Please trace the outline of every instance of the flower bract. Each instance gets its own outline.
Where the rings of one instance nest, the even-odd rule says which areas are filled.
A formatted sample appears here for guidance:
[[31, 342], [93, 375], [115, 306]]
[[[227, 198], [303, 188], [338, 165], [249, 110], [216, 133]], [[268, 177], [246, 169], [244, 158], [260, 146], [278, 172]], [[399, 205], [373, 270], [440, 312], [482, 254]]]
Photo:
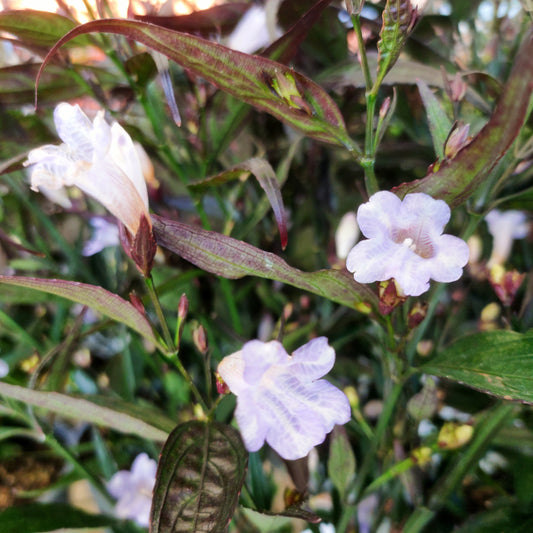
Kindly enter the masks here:
[[60, 103], [54, 110], [54, 120], [57, 131], [64, 144], [58, 145], [46, 145], [30, 151], [26, 165], [33, 165], [31, 169], [31, 187], [35, 190], [43, 189], [59, 191], [68, 186], [75, 186], [98, 201], [123, 223], [132, 236], [136, 235], [143, 215], [149, 222], [147, 189], [143, 172], [143, 157], [140, 153], [140, 145], [136, 145], [124, 129], [116, 122], [109, 124], [104, 119], [103, 112], [99, 112], [92, 123], [77, 104]]
[[290, 357], [278, 341], [263, 342], [256, 340], [246, 343], [240, 351], [225, 357], [219, 365], [218, 372], [230, 389], [237, 397], [237, 406], [235, 414], [246, 448], [250, 451], [258, 451], [265, 441], [285, 459], [292, 460], [305, 457], [313, 447], [321, 443], [336, 424], [346, 424], [352, 415], [346, 395], [327, 381], [320, 378], [332, 368], [336, 354], [323, 336], [312, 340], [298, 349]]
[[441, 282], [451, 282], [457, 280], [462, 274], [462, 269], [468, 261], [469, 251], [467, 244], [460, 238], [442, 233], [444, 227], [450, 218], [450, 209], [444, 201], [435, 199], [424, 193], [407, 194], [403, 200], [389, 191], [380, 191], [372, 196], [368, 202], [361, 205], [358, 210], [357, 219], [360, 229], [367, 239], [360, 242], [349, 252], [346, 263], [347, 269], [354, 274], [354, 278], [357, 282], [366, 283], [394, 278], [405, 295], [417, 296], [428, 290], [430, 279]]
[[148, 527], [149, 523], [150, 512], [152, 500], [152, 493], [155, 483], [157, 464], [155, 460], [149, 458], [146, 453], [142, 453], [135, 458], [132, 464], [130, 471], [126, 470], [122, 470], [113, 475], [107, 484], [107, 488], [110, 494], [118, 500], [115, 507], [115, 512], [118, 518], [124, 518], [133, 520], [142, 526]]

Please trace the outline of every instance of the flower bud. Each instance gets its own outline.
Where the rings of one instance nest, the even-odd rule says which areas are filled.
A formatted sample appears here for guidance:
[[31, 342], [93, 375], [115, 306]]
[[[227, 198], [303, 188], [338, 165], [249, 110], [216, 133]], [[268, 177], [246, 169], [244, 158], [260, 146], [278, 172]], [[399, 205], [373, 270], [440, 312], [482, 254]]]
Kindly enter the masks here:
[[421, 302], [417, 301], [413, 307], [409, 312], [408, 317], [408, 328], [413, 329], [419, 325], [423, 321], [427, 314], [428, 304], [425, 302]]
[[378, 291], [379, 293], [379, 312], [383, 315], [388, 315], [399, 305], [403, 304], [407, 298], [402, 292], [402, 290], [394, 279], [380, 282]]
[[205, 355], [208, 350], [208, 344], [206, 332], [204, 326], [199, 324], [193, 328], [192, 334], [194, 343], [199, 352]]
[[471, 425], [452, 422], [449, 422], [444, 424], [439, 433], [438, 438], [438, 446], [443, 449], [451, 450], [459, 448], [468, 443], [472, 437], [474, 429]]
[[516, 270], [506, 271], [502, 265], [496, 264], [492, 266], [489, 272], [489, 281], [493, 289], [503, 305], [507, 307], [511, 305], [525, 277], [525, 273], [520, 273]]

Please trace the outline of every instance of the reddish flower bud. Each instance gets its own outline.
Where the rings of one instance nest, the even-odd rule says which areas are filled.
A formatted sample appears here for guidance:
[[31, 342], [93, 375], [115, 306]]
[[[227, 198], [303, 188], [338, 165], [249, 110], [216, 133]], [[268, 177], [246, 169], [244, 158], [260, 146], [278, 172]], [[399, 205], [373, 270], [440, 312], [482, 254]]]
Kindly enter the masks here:
[[422, 302], [416, 302], [412, 309], [409, 311], [408, 318], [408, 328], [413, 329], [419, 325], [424, 319], [426, 317], [428, 305], [426, 302], [420, 303]]
[[208, 344], [206, 332], [204, 327], [200, 323], [192, 330], [193, 341], [196, 347], [201, 354], [206, 354], [208, 350]]
[[401, 288], [397, 285], [396, 280], [392, 279], [390, 280], [380, 282], [378, 291], [379, 293], [379, 312], [383, 315], [388, 315], [399, 305], [404, 303], [408, 296], [403, 295]]

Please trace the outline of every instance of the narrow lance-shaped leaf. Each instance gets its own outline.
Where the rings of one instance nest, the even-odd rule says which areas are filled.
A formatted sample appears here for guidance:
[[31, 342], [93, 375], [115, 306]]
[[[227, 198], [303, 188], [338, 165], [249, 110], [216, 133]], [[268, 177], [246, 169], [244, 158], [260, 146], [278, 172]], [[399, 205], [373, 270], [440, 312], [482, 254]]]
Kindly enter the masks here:
[[152, 219], [154, 230], [158, 244], [174, 252], [203, 270], [231, 279], [236, 279], [249, 275], [280, 281], [316, 294], [356, 310], [368, 312], [377, 309], [377, 297], [367, 286], [356, 283], [347, 271], [333, 270], [324, 270], [308, 273], [289, 266], [284, 260], [272, 253], [264, 251], [242, 241], [210, 231], [153, 215]]
[[151, 425], [136, 417], [129, 414], [98, 405], [87, 399], [78, 398], [54, 392], [42, 392], [11, 384], [0, 382], [0, 395], [23, 402], [30, 405], [48, 410], [67, 418], [89, 422], [125, 433], [138, 435], [143, 438], [161, 441], [166, 440], [168, 433]]
[[526, 118], [533, 87], [533, 27], [528, 32], [514, 62], [511, 72], [495, 109], [489, 121], [472, 141], [458, 152], [453, 159], [443, 162], [438, 171], [429, 175], [422, 179], [402, 184], [393, 191], [401, 198], [409, 193], [422, 192], [446, 201], [453, 208], [464, 203], [481, 184], [490, 172], [506, 153], [518, 134]]
[[417, 82], [418, 89], [424, 105], [428, 119], [429, 127], [436, 155], [439, 160], [444, 159], [444, 148], [449, 134], [452, 127], [452, 123], [446, 114], [440, 103], [428, 86], [423, 80], [418, 79]]
[[[29, 9], [21, 10], [6, 10], [0, 13], [0, 31], [4, 31], [14, 35], [19, 38], [24, 45], [28, 45], [44, 47], [50, 47], [66, 33], [75, 27], [76, 23], [69, 19], [59, 14]], [[70, 46], [83, 46], [89, 44], [87, 37], [81, 37], [72, 42]]]
[[328, 473], [332, 483], [339, 493], [342, 502], [344, 501], [349, 484], [354, 476], [356, 469], [356, 462], [352, 447], [350, 443], [345, 429], [341, 426], [335, 426], [330, 439], [330, 445], [328, 461]]
[[374, 85], [374, 89], [379, 88], [384, 77], [394, 64], [398, 58], [409, 36], [413, 30], [419, 17], [417, 8], [412, 6], [410, 0], [388, 0], [382, 15], [383, 19], [383, 23], [378, 44], [378, 72], [376, 81]]
[[162, 450], [157, 472], [151, 512], [151, 533], [209, 532], [220, 533], [226, 531], [234, 511], [246, 472], [247, 454], [239, 434], [233, 427], [216, 422], [206, 422], [192, 421], [180, 425], [172, 432]]
[[61, 46], [77, 36], [94, 32], [106, 32], [120, 34], [154, 49], [228, 93], [260, 110], [265, 111], [307, 135], [322, 141], [344, 146], [349, 150], [358, 153], [357, 147], [349, 137], [341, 114], [335, 103], [321, 87], [301, 74], [277, 62], [261, 57], [241, 53], [201, 38], [142, 22], [116, 19], [108, 19], [89, 22], [75, 28], [58, 41], [45, 58], [40, 72]]
[[253, 174], [263, 189], [274, 212], [280, 235], [282, 248], [285, 249], [288, 240], [287, 227], [287, 220], [281, 193], [280, 186], [275, 173], [268, 161], [260, 158], [252, 158], [237, 165], [231, 169], [198, 182], [190, 184], [188, 187], [194, 190], [202, 190], [212, 185], [220, 184], [240, 177], [244, 172]]
[[101, 287], [82, 283], [64, 280], [0, 275], [0, 284], [5, 284], [37, 290], [62, 297], [89, 307], [94, 310], [111, 319], [124, 324], [158, 346], [159, 342], [155, 336], [153, 330], [145, 316], [130, 303], [124, 300], [117, 295], [106, 290]]
[[473, 334], [458, 340], [430, 361], [419, 368], [420, 372], [450, 379], [495, 396], [510, 400], [515, 400], [527, 403], [533, 403], [533, 333], [523, 334], [510, 331], [494, 331]]

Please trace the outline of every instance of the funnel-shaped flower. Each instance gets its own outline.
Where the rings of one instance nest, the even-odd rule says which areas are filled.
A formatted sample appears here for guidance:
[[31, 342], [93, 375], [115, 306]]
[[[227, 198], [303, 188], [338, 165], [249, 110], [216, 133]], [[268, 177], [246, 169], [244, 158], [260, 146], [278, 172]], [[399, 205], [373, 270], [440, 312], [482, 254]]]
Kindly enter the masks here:
[[487, 214], [485, 218], [489, 231], [493, 237], [493, 247], [491, 256], [487, 265], [489, 269], [496, 265], [503, 265], [509, 257], [514, 239], [520, 239], [526, 237], [529, 231], [529, 226], [526, 215], [523, 212], [515, 210], [501, 211], [494, 209]]
[[450, 209], [444, 201], [435, 199], [424, 193], [407, 194], [402, 202], [394, 193], [382, 191], [373, 195], [367, 203], [361, 205], [358, 210], [357, 219], [361, 231], [368, 239], [360, 242], [350, 251], [346, 263], [347, 269], [354, 274], [354, 279], [362, 284], [394, 278], [403, 291], [405, 295], [417, 296], [428, 290], [430, 278], [440, 282], [449, 282], [457, 280], [462, 274], [462, 269], [468, 261], [469, 251], [467, 244], [459, 238], [441, 233], [450, 216]]
[[292, 460], [305, 457], [313, 447], [321, 443], [336, 424], [346, 424], [352, 416], [347, 396], [327, 381], [319, 379], [333, 367], [336, 352], [329, 346], [325, 336], [313, 340], [298, 349], [290, 357], [279, 342], [273, 341], [266, 343], [256, 340], [246, 343], [240, 351], [224, 358], [218, 367], [218, 372], [229, 388], [237, 397], [236, 417], [246, 448], [250, 451], [258, 451], [266, 441], [283, 459]]
[[152, 493], [155, 483], [157, 464], [155, 460], [149, 458], [146, 453], [142, 453], [135, 458], [132, 464], [130, 471], [122, 470], [116, 473], [107, 484], [107, 488], [110, 494], [118, 500], [115, 509], [116, 515], [120, 518], [132, 519], [141, 526], [148, 527], [152, 498]]
[[143, 217], [150, 223], [148, 211], [148, 197], [139, 150], [125, 130], [116, 121], [110, 125], [103, 118], [103, 112], [99, 112], [92, 123], [79, 107], [61, 102], [54, 111], [54, 120], [59, 136], [64, 143], [58, 146], [48, 145], [30, 151], [26, 165], [34, 165], [31, 170], [31, 188], [37, 190], [41, 187], [51, 190], [59, 190], [66, 186], [75, 186], [98, 201], [119, 219], [133, 237], [136, 235]]

